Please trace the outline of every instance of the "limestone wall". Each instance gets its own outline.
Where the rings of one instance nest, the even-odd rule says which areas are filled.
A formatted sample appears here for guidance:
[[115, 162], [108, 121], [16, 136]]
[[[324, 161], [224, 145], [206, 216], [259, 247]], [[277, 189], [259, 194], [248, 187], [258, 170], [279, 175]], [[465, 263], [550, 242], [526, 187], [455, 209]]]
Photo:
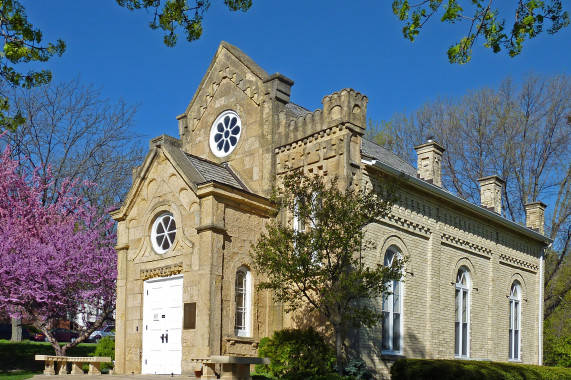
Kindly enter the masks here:
[[[412, 357], [454, 359], [455, 288], [456, 274], [460, 266], [469, 267], [471, 280], [470, 293], [470, 358], [500, 361], [508, 361], [509, 296], [511, 285], [515, 279], [521, 283], [522, 293], [521, 359], [523, 363], [538, 364], [538, 327], [539, 259], [542, 247], [538, 243], [467, 211], [461, 212], [455, 206], [428, 194], [424, 194], [405, 184], [399, 194], [399, 200], [389, 216], [374, 223], [367, 228], [367, 237], [376, 243], [376, 249], [370, 251], [364, 256], [370, 265], [383, 262], [385, 252], [390, 245], [396, 246], [408, 260], [404, 277], [403, 314], [404, 348], [402, 355]], [[363, 329], [358, 338], [358, 346], [369, 364], [381, 369], [386, 368], [395, 358], [381, 354], [381, 328]], [[380, 311], [381, 300], [376, 301]]]

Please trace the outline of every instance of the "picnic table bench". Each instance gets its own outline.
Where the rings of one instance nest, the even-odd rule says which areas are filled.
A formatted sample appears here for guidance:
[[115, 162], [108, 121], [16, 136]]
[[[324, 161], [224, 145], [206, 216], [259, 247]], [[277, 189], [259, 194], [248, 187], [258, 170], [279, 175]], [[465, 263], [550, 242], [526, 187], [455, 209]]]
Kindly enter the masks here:
[[204, 379], [216, 379], [215, 367], [216, 363], [221, 365], [220, 380], [250, 380], [250, 365], [255, 364], [270, 364], [270, 359], [266, 358], [254, 357], [228, 356], [211, 356], [204, 358], [191, 358], [190, 361], [201, 365], [201, 369], [194, 372], [202, 373], [201, 374]]
[[35, 355], [35, 360], [40, 360], [45, 361], [45, 368], [43, 374], [46, 375], [67, 375], [67, 362], [71, 363], [71, 375], [83, 374], [82, 364], [86, 363], [89, 364], [89, 368], [88, 375], [97, 375], [101, 374], [100, 369], [100, 364], [104, 362], [110, 362], [112, 361], [110, 357], [74, 357], [68, 356], [46, 355]]

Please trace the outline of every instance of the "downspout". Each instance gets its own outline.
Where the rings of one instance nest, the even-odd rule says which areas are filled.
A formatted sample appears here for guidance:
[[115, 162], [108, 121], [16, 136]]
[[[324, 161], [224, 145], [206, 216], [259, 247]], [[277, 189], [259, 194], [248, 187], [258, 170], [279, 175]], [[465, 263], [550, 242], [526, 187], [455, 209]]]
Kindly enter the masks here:
[[544, 274], [544, 261], [545, 249], [542, 249], [540, 257], [539, 274], [539, 281], [538, 318], [538, 354], [538, 365], [542, 366], [543, 356], [543, 312]]

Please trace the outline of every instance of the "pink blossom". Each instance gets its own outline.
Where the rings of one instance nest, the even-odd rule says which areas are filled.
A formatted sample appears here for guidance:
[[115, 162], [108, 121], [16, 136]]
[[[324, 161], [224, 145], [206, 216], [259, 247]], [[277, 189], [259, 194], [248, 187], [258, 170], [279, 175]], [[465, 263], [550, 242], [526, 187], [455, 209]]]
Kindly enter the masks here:
[[26, 319], [46, 333], [54, 320], [72, 318], [77, 315], [89, 316], [94, 314], [99, 317], [93, 327], [84, 330], [78, 340], [61, 348], [52, 337], [48, 336], [57, 354], [65, 354], [66, 349], [82, 341], [112, 313], [115, 306], [116, 272], [116, 254], [113, 247], [115, 241], [114, 224], [108, 217], [98, 215], [96, 208], [88, 203], [81, 195], [85, 185], [67, 181], [58, 189], [54, 203], [43, 204], [44, 195], [50, 191], [52, 183], [50, 176], [45, 181], [39, 176], [38, 171], [26, 172], [23, 165], [11, 158], [9, 146], [0, 156], [0, 311]]

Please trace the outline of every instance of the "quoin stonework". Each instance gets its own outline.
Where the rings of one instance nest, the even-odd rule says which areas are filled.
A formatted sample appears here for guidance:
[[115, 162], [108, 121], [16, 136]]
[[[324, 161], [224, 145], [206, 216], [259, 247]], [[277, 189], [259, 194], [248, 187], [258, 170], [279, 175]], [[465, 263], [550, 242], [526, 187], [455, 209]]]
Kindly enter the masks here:
[[280, 74], [269, 75], [238, 48], [222, 42], [187, 109], [178, 118], [179, 138], [163, 135], [153, 139], [144, 162], [133, 171], [133, 185], [120, 209], [111, 212], [118, 225], [118, 273], [115, 371], [119, 373], [196, 374], [201, 368], [200, 361], [213, 356], [256, 356], [259, 340], [282, 328], [295, 327], [296, 318], [284, 312], [284, 306], [273, 302], [271, 293], [255, 289], [265, 274], [253, 271], [249, 250], [276, 211], [269, 198], [278, 178], [288, 170], [301, 169], [330, 179], [336, 176], [342, 186], [355, 183], [375, 185], [380, 177], [398, 177], [402, 179], [397, 202], [388, 216], [369, 225], [365, 231], [377, 246], [361, 255], [368, 264], [389, 264], [395, 256], [408, 259], [403, 280], [392, 284], [392, 295], [371, 301], [383, 314], [383, 325], [349, 332], [349, 352], [359, 356], [383, 378], [392, 362], [400, 357], [509, 361], [541, 365], [542, 357], [542, 294], [544, 250], [551, 241], [543, 236], [545, 204], [538, 202], [527, 205], [527, 226], [518, 225], [501, 216], [502, 179], [492, 174], [480, 180], [482, 205], [475, 205], [458, 198], [442, 187], [441, 160], [446, 148], [431, 140], [415, 148], [418, 155], [417, 169], [363, 137], [366, 127], [367, 96], [348, 88], [323, 97], [322, 108], [311, 112], [289, 100], [294, 81]]

